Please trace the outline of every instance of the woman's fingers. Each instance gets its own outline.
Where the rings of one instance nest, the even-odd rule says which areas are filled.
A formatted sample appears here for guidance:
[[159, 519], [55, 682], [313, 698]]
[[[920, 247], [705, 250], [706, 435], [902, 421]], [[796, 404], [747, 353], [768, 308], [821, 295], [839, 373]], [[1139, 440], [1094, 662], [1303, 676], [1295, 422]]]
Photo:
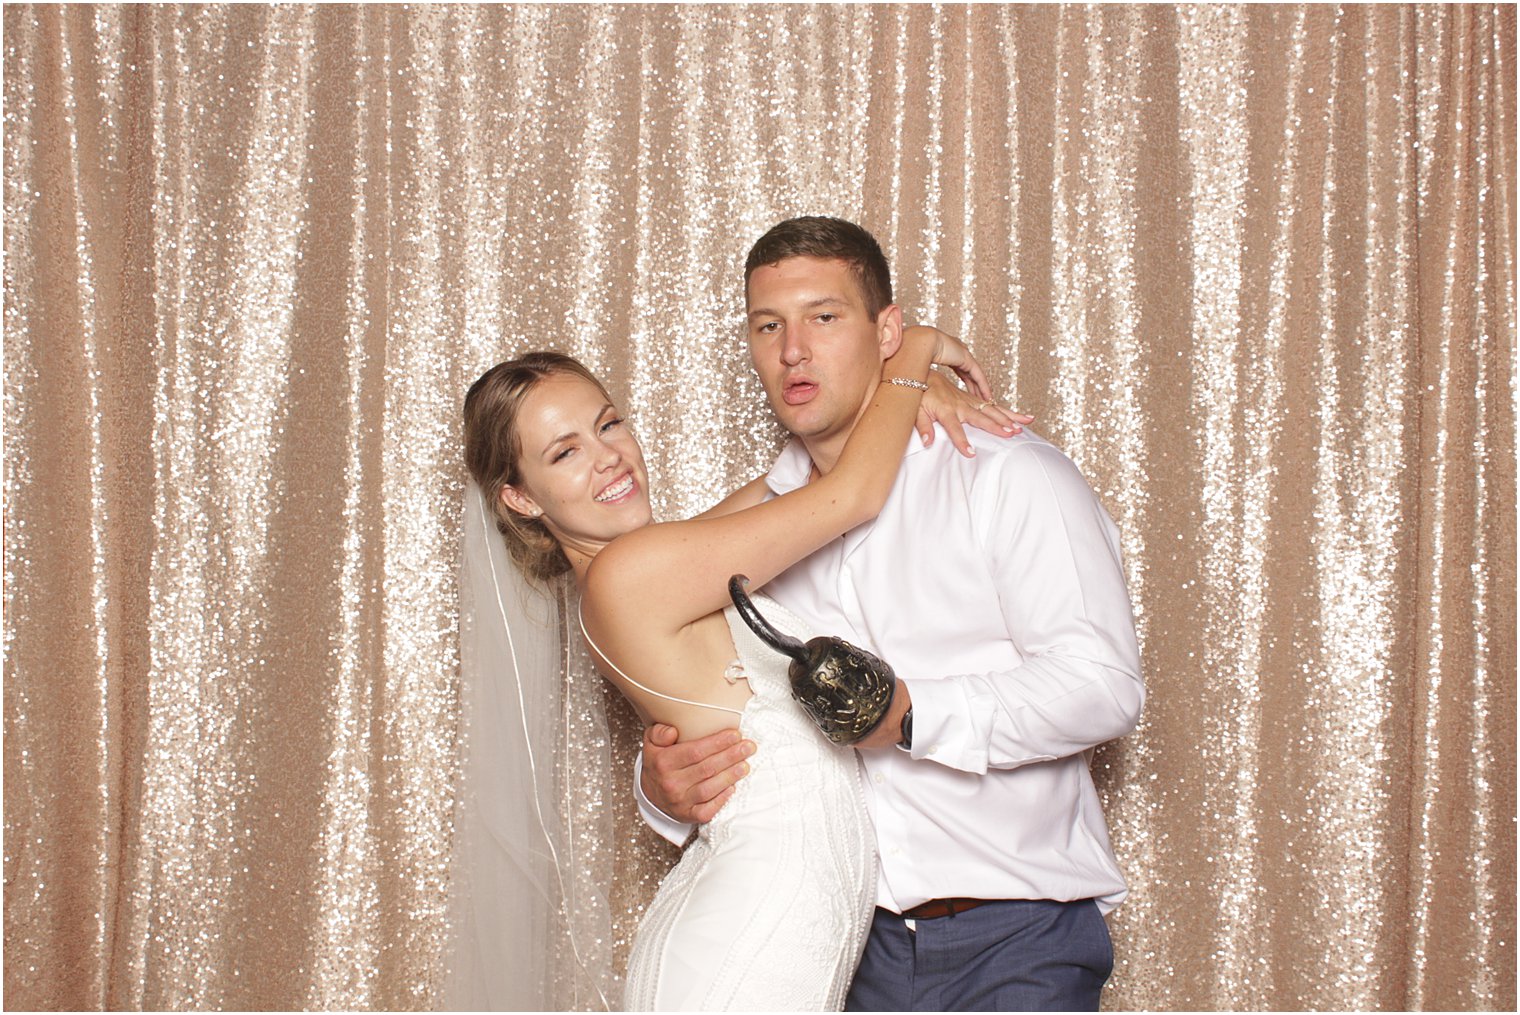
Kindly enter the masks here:
[[1034, 417], [1008, 409], [993, 402], [985, 400], [967, 408], [962, 417], [963, 421], [991, 433], [1019, 434], [1023, 432], [1023, 427], [1033, 421]]
[[970, 390], [958, 386], [936, 370], [929, 375], [930, 390], [925, 394], [914, 426], [924, 447], [930, 447], [935, 439], [934, 423], [944, 428], [953, 446], [965, 457], [974, 457], [975, 451], [964, 428], [968, 425], [997, 436], [1018, 435], [1034, 417], [1002, 406], [976, 388], [985, 389], [987, 381], [978, 366], [974, 371], [968, 368], [955, 370]]
[[934, 419], [924, 408], [920, 407], [915, 423], [915, 429], [923, 446], [928, 447], [932, 445], [934, 438]]
[[970, 441], [965, 432], [965, 428], [961, 419], [952, 416], [940, 419], [940, 424], [945, 430], [948, 438], [956, 449], [965, 457], [975, 457], [975, 451], [971, 446]]
[[955, 372], [965, 385], [968, 391], [978, 399], [990, 400], [992, 396], [990, 385], [979, 362], [973, 358], [969, 358], [967, 363], [963, 366], [955, 368]]

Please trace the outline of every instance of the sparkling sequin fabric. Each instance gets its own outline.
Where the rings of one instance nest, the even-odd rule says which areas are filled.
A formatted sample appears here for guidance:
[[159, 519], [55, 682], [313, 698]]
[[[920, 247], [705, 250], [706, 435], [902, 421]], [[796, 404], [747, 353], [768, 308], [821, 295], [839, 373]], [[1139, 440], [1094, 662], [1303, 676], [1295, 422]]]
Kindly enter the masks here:
[[[793, 213], [839, 213], [875, 231], [891, 258], [906, 315], [966, 336], [1004, 399], [1027, 409], [1080, 466], [1122, 530], [1149, 691], [1142, 727], [1093, 761], [1131, 897], [1111, 918], [1118, 963], [1105, 1002], [1118, 1008], [1513, 1009], [1515, 1005], [1515, 9], [1508, 6], [647, 6], [6, 6], [4, 10], [4, 956], [6, 1005], [19, 1008], [417, 1008], [438, 1003], [457, 732], [460, 407], [467, 383], [502, 356], [547, 345], [578, 355], [605, 377], [642, 434], [660, 516], [685, 515], [758, 472], [778, 445], [740, 334], [742, 256], [765, 227]], [[669, 861], [628, 818], [615, 841], [587, 843], [612, 861], [617, 955]], [[638, 730], [623, 722], [599, 798], [621, 807]]]

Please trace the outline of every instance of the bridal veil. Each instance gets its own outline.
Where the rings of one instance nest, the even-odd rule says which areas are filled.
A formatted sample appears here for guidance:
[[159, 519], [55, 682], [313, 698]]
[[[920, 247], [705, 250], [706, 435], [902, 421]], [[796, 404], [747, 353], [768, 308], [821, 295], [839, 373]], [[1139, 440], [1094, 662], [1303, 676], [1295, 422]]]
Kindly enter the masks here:
[[612, 896], [620, 846], [616, 799], [630, 795], [628, 769], [616, 772], [602, 683], [564, 622], [574, 585], [562, 580], [540, 589], [514, 568], [481, 489], [469, 482], [465, 492], [460, 584], [461, 668], [460, 792], [457, 800], [449, 898], [451, 943], [442, 1007], [469, 1010], [555, 1010], [616, 1008], [621, 996]]

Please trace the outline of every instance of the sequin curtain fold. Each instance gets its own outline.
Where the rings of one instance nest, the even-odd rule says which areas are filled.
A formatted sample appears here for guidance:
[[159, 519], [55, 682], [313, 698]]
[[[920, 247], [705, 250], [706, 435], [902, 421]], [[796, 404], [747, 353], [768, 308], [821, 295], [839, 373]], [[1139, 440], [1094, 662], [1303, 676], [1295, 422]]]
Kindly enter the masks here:
[[[1011, 7], [6, 6], [4, 12], [4, 967], [9, 1008], [427, 1008], [439, 998], [456, 727], [460, 405], [468, 381], [504, 355], [549, 345], [580, 355], [626, 400], [645, 443], [660, 516], [694, 512], [762, 468], [778, 439], [740, 340], [740, 263], [751, 240], [783, 216], [829, 212], [863, 222], [889, 250], [906, 314], [968, 336], [999, 389], [1076, 459], [1122, 528], [1150, 695], [1140, 729], [1095, 759], [1131, 899], [1111, 917], [1118, 963], [1105, 1003], [1118, 1008], [1511, 1009], [1515, 1008], [1515, 9], [1507, 6]], [[625, 937], [666, 856], [644, 850], [613, 892]]]

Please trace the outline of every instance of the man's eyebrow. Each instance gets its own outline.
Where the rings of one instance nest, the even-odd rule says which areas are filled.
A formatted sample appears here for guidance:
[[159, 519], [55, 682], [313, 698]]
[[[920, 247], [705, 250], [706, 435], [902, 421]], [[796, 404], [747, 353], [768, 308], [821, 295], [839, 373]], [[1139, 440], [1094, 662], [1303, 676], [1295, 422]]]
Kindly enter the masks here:
[[[846, 305], [850, 302], [846, 297], [837, 295], [828, 295], [814, 298], [802, 304], [800, 309], [807, 310], [815, 309], [822, 306], [835, 305]], [[752, 319], [763, 316], [783, 316], [780, 312], [764, 307], [748, 311], [747, 319]]]

